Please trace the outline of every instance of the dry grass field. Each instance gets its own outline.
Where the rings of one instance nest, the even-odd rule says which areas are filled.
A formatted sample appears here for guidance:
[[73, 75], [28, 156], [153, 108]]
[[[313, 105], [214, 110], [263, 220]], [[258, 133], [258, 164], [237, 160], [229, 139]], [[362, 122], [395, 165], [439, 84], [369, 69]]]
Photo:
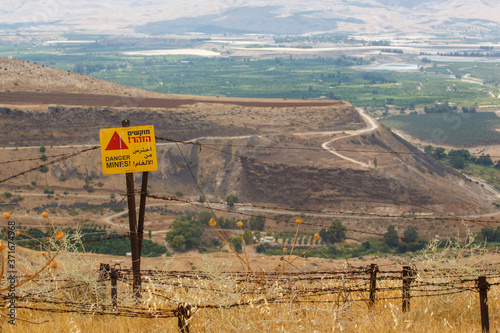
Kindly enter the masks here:
[[[15, 287], [16, 326], [8, 323], [8, 308], [3, 311], [0, 323], [3, 332], [86, 332], [97, 331], [120, 332], [179, 332], [178, 318], [182, 318], [191, 332], [296, 332], [481, 332], [479, 297], [475, 282], [478, 276], [486, 276], [491, 285], [488, 296], [490, 326], [493, 332], [499, 324], [500, 296], [498, 273], [499, 254], [484, 251], [467, 243], [451, 243], [440, 249], [436, 249], [437, 241], [432, 243], [424, 254], [412, 258], [407, 262], [415, 272], [411, 279], [409, 311], [403, 311], [401, 266], [393, 262], [379, 262], [374, 306], [369, 304], [370, 282], [369, 265], [351, 261], [337, 261], [333, 266], [301, 269], [303, 261], [309, 260], [286, 254], [273, 266], [265, 266], [242, 253], [240, 261], [236, 255], [200, 255], [196, 271], [177, 270], [176, 258], [145, 263], [146, 268], [156, 268], [143, 271], [142, 297], [137, 299], [132, 295], [130, 274], [127, 261], [118, 264], [117, 307], [112, 307], [109, 277], [99, 278], [98, 262], [118, 263], [111, 259], [72, 251], [76, 238], [63, 237], [54, 230], [51, 239], [43, 241], [46, 251], [41, 252], [17, 249], [15, 260], [19, 286]], [[2, 271], [3, 306], [8, 307], [10, 300], [5, 289], [8, 272]], [[179, 304], [191, 310], [187, 316], [180, 315]], [[51, 224], [50, 217], [43, 220]]]

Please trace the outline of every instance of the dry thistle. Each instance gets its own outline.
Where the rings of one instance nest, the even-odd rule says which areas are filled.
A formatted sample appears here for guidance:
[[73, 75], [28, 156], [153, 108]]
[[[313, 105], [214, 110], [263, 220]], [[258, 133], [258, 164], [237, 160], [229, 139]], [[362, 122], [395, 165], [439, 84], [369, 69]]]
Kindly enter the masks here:
[[209, 222], [209, 225], [214, 228], [214, 229], [221, 238], [241, 261], [241, 262], [245, 264], [249, 270], [249, 271], [253, 272], [249, 264], [248, 260], [244, 260], [237, 252], [227, 239], [225, 239], [215, 227], [217, 223], [216, 222], [212, 217]]
[[52, 269], [56, 269], [57, 267], [57, 263], [54, 261], [52, 261], [50, 265], [50, 266]]
[[54, 239], [59, 241], [62, 240], [65, 234], [63, 231], [59, 231], [54, 235]]

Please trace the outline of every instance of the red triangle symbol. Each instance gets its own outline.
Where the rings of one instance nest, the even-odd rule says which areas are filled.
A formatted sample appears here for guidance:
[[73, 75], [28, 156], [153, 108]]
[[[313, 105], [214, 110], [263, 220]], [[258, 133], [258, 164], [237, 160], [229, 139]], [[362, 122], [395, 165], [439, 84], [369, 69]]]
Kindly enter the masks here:
[[129, 149], [127, 145], [124, 142], [116, 131], [115, 131], [105, 150], [107, 151], [110, 150], [120, 150]]

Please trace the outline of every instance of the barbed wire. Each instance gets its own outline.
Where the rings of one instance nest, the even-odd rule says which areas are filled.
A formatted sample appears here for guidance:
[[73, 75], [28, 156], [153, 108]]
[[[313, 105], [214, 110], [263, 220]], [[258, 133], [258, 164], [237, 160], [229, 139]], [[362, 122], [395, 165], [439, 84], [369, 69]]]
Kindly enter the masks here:
[[0, 165], [9, 164], [19, 162], [38, 161], [45, 161], [54, 158], [58, 157], [62, 157], [71, 155], [71, 153], [63, 153], [61, 154], [51, 155], [47, 156], [47, 155], [34, 158], [28, 158], [13, 160], [4, 161], [0, 162]]
[[396, 215], [370, 213], [366, 212], [346, 211], [341, 210], [335, 211], [301, 208], [298, 210], [293, 208], [281, 206], [268, 206], [250, 203], [236, 203], [231, 207], [227, 206], [227, 202], [217, 201], [207, 201], [203, 202], [186, 199], [182, 199], [174, 195], [169, 196], [161, 196], [153, 194], [147, 194], [147, 196], [155, 199], [171, 201], [176, 201], [182, 203], [203, 207], [205, 203], [214, 204], [229, 207], [223, 211], [231, 213], [243, 214], [237, 209], [256, 210], [268, 210], [264, 213], [279, 215], [284, 215], [288, 214], [304, 216], [317, 214], [325, 217], [360, 218], [373, 217], [371, 218], [392, 219], [417, 220], [440, 220], [460, 222], [472, 222], [488, 224], [500, 224], [500, 221], [482, 220], [473, 217], [463, 216], [432, 216], [420, 215], [417, 213], [412, 213]]
[[[427, 153], [415, 150], [411, 151], [397, 151], [361, 149], [349, 149], [335, 148], [335, 151], [340, 152], [349, 152], [358, 153], [375, 154], [408, 155], [441, 157], [447, 157], [445, 156], [453, 157], [477, 158], [484, 156], [484, 152], [480, 155], [471, 153], [467, 154], [449, 153]], [[297, 147], [268, 145], [264, 145], [244, 144], [246, 145], [230, 144], [234, 147], [252, 149], [262, 149], [285, 150], [325, 151], [326, 149], [312, 146], [310, 147]], [[224, 147], [226, 144], [200, 142], [204, 139], [190, 140], [179, 140], [155, 137], [158, 140], [166, 141], [172, 143], [179, 143], [199, 146], [218, 147]], [[41, 156], [39, 157], [4, 161], [0, 162], [0, 165], [18, 162], [44, 160]], [[44, 156], [48, 159], [71, 154], [72, 153], [62, 153], [60, 154]], [[500, 158], [500, 154], [499, 156], [488, 154], [491, 158]], [[39, 147], [32, 146], [28, 148], [38, 149]], [[72, 148], [72, 146], [65, 146], [66, 149]], [[454, 151], [460, 151], [466, 149], [457, 149]], [[228, 141], [232, 139], [231, 137], [227, 137]]]
[[[457, 217], [450, 214], [438, 211], [424, 206], [418, 205], [392, 198], [371, 193], [339, 184], [331, 183], [333, 185], [367, 194], [371, 196], [379, 197], [399, 203], [403, 203], [426, 210], [428, 210], [445, 216], [434, 217], [418, 216], [407, 217], [407, 218], [422, 219], [434, 219], [461, 220], [468, 217]], [[53, 164], [78, 155], [85, 152], [99, 148], [101, 146], [94, 146], [78, 152], [69, 154], [63, 154], [62, 158], [43, 164], [2, 180], [0, 180], [0, 184], [6, 181], [36, 170], [48, 165]], [[262, 164], [268, 167], [271, 167], [283, 169], [283, 166], [277, 166], [267, 163], [257, 161], [253, 159], [216, 149], [221, 152], [229, 154], [240, 158], [249, 159], [256, 163]], [[205, 145], [198, 142], [183, 141], [157, 137], [158, 140], [163, 140], [176, 143], [200, 145], [200, 147]], [[471, 222], [486, 226], [484, 223], [490, 224], [491, 223], [500, 223], [494, 221], [466, 220]], [[376, 214], [370, 214], [374, 217], [383, 218], [398, 218], [398, 216], [391, 216]], [[349, 212], [340, 212], [340, 214], [360, 215], [367, 216], [368, 214], [364, 212], [363, 213]], [[335, 215], [335, 213], [330, 213], [322, 211], [312, 210], [304, 210], [308, 212], [313, 212], [321, 214], [330, 214]], [[296, 174], [297, 172], [282, 170], [286, 172]], [[281, 210], [287, 210], [287, 207], [280, 207]], [[313, 177], [302, 175], [315, 180], [318, 180]], [[269, 209], [269, 207], [261, 207], [264, 209]], [[193, 174], [193, 179], [196, 181]]]
[[284, 166], [278, 164], [276, 165], [260, 161], [250, 157], [244, 156], [223, 150], [207, 146], [198, 142], [189, 142], [167, 138], [156, 137], [157, 140], [162, 140], [170, 142], [194, 145], [196, 145], [200, 147], [214, 150], [224, 154], [244, 160], [270, 168], [274, 169], [278, 169], [282, 172], [288, 174], [301, 177], [315, 181], [328, 184], [340, 188], [367, 195], [371, 197], [392, 201], [397, 204], [402, 204], [407, 205], [444, 216], [455, 217], [455, 216], [448, 213], [442, 212], [433, 208], [415, 204], [410, 202], [387, 196], [380, 194], [374, 194], [359, 188], [347, 186], [324, 179], [320, 179], [300, 172], [289, 170]]
[[[279, 295], [266, 294], [266, 288], [244, 289], [239, 291], [242, 297], [253, 295], [258, 298], [242, 299], [235, 302], [213, 304], [207, 303], [189, 304], [195, 312], [202, 309], [229, 309], [239, 307], [255, 306], [264, 304], [268, 305], [291, 304], [336, 304], [340, 306], [344, 304], [365, 303], [374, 301], [363, 296], [372, 290], [364, 279], [365, 286], [360, 286], [351, 287], [345, 284], [346, 280], [341, 274], [368, 274], [368, 269], [362, 266], [349, 271], [335, 271], [329, 272], [342, 284], [336, 285], [306, 287], [311, 283], [294, 288], [288, 288], [286, 283], [280, 284]], [[43, 294], [50, 294], [52, 290], [67, 289], [88, 285], [88, 283], [81, 283], [74, 285], [57, 288], [40, 293], [30, 293], [18, 296], [16, 308], [37, 311], [53, 313], [79, 313], [85, 315], [92, 315], [103, 316], [110, 315], [122, 317], [143, 318], [170, 318], [180, 316], [174, 307], [182, 302], [161, 293], [163, 291], [148, 291], [148, 295], [159, 297], [167, 301], [173, 306], [172, 308], [161, 306], [153, 309], [145, 305], [126, 306], [122, 305], [113, 306], [99, 303], [62, 300], [57, 297], [39, 297]], [[416, 281], [411, 284], [411, 298], [425, 298], [449, 296], [470, 292], [477, 292], [478, 287], [474, 284], [478, 279], [461, 279], [463, 280], [438, 282], [428, 281]], [[401, 286], [395, 285], [380, 285], [374, 290], [378, 293], [374, 299], [378, 302], [400, 300], [405, 299], [405, 295], [384, 295], [388, 292], [401, 292]], [[171, 271], [173, 279], [175, 274], [186, 273], [191, 281], [199, 281], [203, 274], [191, 272]], [[183, 288], [193, 288], [211, 292], [221, 292], [226, 293], [227, 289], [219, 290], [215, 288], [204, 288], [195, 284], [191, 285], [182, 284]], [[390, 270], [378, 274], [398, 273], [398, 281], [405, 281], [402, 271]], [[151, 273], [158, 276], [159, 271], [147, 270], [141, 270], [142, 273]], [[131, 279], [124, 279], [119, 279], [123, 284], [131, 285]], [[500, 286], [500, 281], [489, 283], [490, 288]], [[125, 273], [130, 273], [131, 269], [119, 269], [120, 274]], [[262, 284], [265, 280], [261, 279], [257, 281], [247, 280], [247, 283], [257, 282]], [[235, 272], [230, 274], [248, 275], [248, 272]], [[295, 276], [299, 273], [285, 272], [285, 275]], [[63, 279], [58, 282], [72, 282], [72, 279]], [[1, 299], [6, 300], [10, 298], [6, 295], [0, 295]], [[376, 280], [383, 284], [382, 276], [378, 276]], [[51, 283], [47, 280], [37, 280], [41, 282]], [[46, 306], [48, 305], [59, 306], [59, 308]], [[350, 298], [351, 293], [358, 296]], [[43, 303], [43, 307], [35, 305]], [[433, 276], [426, 276], [428, 280]], [[316, 274], [321, 272], [310, 272]], [[157, 286], [166, 285], [163, 283]], [[500, 275], [496, 275], [497, 280]]]
[[[380, 150], [358, 149], [345, 149], [335, 148], [335, 151], [340, 152], [347, 152], [377, 154], [405, 155], [428, 156], [444, 157], [448, 156], [452, 156], [470, 158], [478, 158], [484, 155], [475, 154], [439, 153], [429, 153], [413, 151], [394, 151]], [[286, 150], [325, 151], [325, 148], [313, 147], [294, 147], [284, 146], [262, 145], [245, 144], [247, 145], [230, 144], [233, 147], [255, 149], [265, 149]], [[183, 140], [178, 140], [156, 137], [156, 139], [173, 143], [175, 142], [180, 143], [194, 145], [203, 147], [207, 146], [218, 147], [223, 147], [227, 144], [209, 143], [205, 143], [199, 142], [203, 139], [181, 141]], [[488, 154], [492, 158], [500, 158], [499, 156]], [[466, 150], [464, 149], [458, 149], [455, 151]], [[233, 138], [227, 137], [228, 141]]]
[[[368, 235], [379, 236], [377, 237], [396, 239], [403, 241], [406, 241], [424, 244], [428, 244], [430, 242], [417, 239], [408, 239], [403, 237], [397, 236], [391, 236], [390, 234], [372, 231], [351, 228], [349, 227], [337, 227], [331, 224], [325, 224], [317, 222], [312, 222], [304, 221], [300, 224], [328, 229], [341, 230]], [[211, 209], [213, 211], [223, 212], [237, 214], [241, 216], [258, 218], [256, 217], [264, 217], [271, 220], [292, 224], [297, 223], [289, 220], [289, 219], [266, 215], [265, 213], [257, 214], [245, 213], [228, 209], [224, 209], [218, 208], [212, 206]], [[175, 197], [171, 197], [148, 194], [147, 197], [154, 199], [162, 200], [167, 201], [176, 201], [185, 202]], [[486, 227], [487, 225], [475, 222]], [[466, 221], [471, 222], [470, 219]], [[188, 200], [186, 203], [190, 203]]]
[[83, 153], [94, 150], [95, 150], [101, 147], [99, 146], [96, 146], [89, 148], [76, 152], [46, 163], [40, 165], [29, 169], [8, 177], [0, 180], [0, 184], [12, 179], [16, 178], [29, 173], [48, 166], [77, 156]]

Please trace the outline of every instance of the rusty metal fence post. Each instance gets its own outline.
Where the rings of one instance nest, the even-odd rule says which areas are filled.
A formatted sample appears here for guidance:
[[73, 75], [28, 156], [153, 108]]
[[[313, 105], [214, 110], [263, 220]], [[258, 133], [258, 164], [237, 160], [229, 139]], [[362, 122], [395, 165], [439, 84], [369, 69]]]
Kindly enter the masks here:
[[369, 304], [371, 306], [373, 306], [375, 302], [376, 284], [377, 274], [379, 271], [378, 266], [375, 264], [371, 264], [370, 269], [370, 285]]
[[410, 310], [410, 286], [412, 279], [413, 281], [414, 272], [411, 266], [403, 266], [402, 278], [403, 282], [402, 291], [402, 311], [405, 312], [409, 312]]
[[118, 271], [114, 268], [112, 268], [110, 272], [111, 286], [111, 299], [113, 308], [115, 308], [116, 310], [117, 304], [117, 285]]
[[481, 320], [482, 332], [488, 333], [490, 330], [489, 324], [488, 301], [487, 294], [490, 287], [489, 283], [487, 281], [485, 275], [477, 278], [476, 284], [479, 291], [480, 301]]

